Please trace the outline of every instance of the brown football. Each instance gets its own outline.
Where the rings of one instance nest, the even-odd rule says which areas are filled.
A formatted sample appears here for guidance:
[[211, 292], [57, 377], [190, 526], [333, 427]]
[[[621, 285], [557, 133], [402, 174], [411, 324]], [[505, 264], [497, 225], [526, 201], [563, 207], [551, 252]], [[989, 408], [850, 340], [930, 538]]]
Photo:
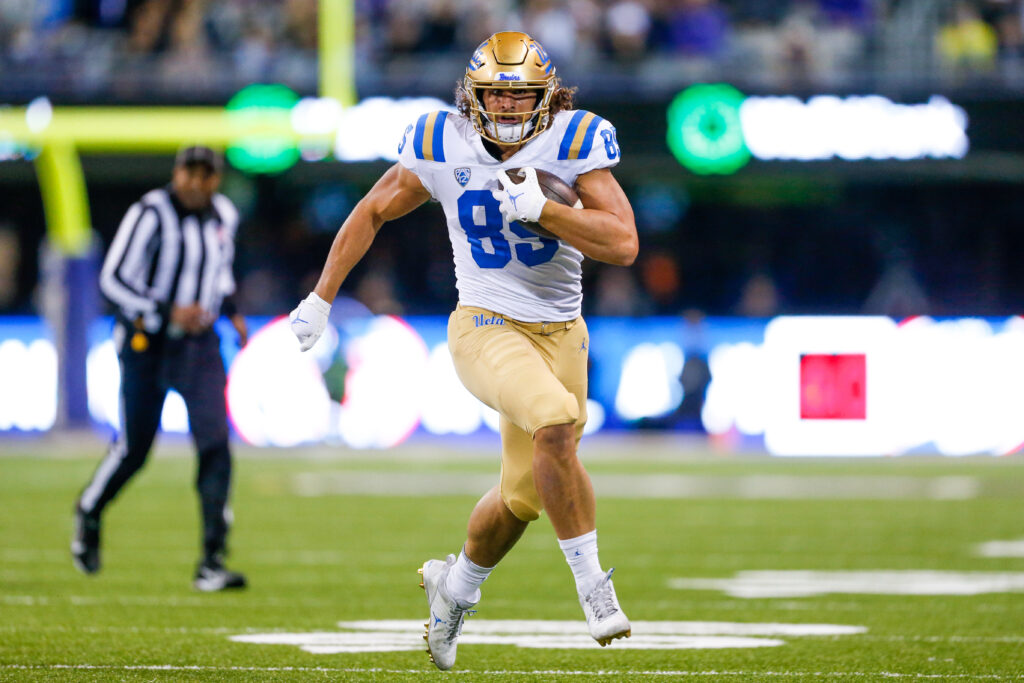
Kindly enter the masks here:
[[[575, 189], [550, 172], [540, 169], [536, 169], [538, 183], [544, 196], [552, 201], [575, 208], [582, 208], [582, 203]], [[526, 178], [523, 169], [515, 168], [507, 170], [507, 175], [513, 183], [519, 184]], [[544, 229], [537, 223], [522, 223], [525, 227], [538, 234], [545, 237], [557, 238], [557, 236]]]
[[[538, 182], [545, 197], [553, 201], [575, 208], [583, 208], [576, 190], [553, 174], [541, 169], [536, 169]], [[510, 169], [507, 173], [511, 181], [517, 185], [525, 179], [525, 173], [521, 168]]]

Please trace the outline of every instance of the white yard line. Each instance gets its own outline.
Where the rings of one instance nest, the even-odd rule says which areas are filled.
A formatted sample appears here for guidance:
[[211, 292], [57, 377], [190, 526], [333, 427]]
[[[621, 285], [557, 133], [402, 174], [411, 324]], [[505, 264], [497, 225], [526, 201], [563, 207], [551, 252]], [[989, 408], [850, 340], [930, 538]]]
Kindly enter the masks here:
[[[25, 631], [109, 633], [172, 633], [221, 634], [290, 632], [295, 629], [280, 627], [185, 627], [140, 626], [93, 626], [58, 624], [36, 624], [29, 628], [13, 624], [0, 624], [0, 632], [15, 633]], [[991, 636], [931, 635], [891, 635], [858, 633], [858, 639], [899, 642], [980, 642], [1003, 643], [1024, 643], [1024, 635]], [[833, 637], [833, 634], [823, 634], [823, 637]], [[806, 636], [815, 634], [800, 634]]]
[[[109, 626], [105, 627], [73, 626], [48, 624], [33, 626], [29, 628], [11, 625], [0, 625], [0, 633], [19, 633], [25, 631], [65, 632], [106, 634], [111, 633], [157, 633], [180, 634], [209, 634], [218, 635], [248, 633], [256, 634], [271, 633], [288, 633], [295, 629], [279, 628], [263, 628], [251, 627], [239, 628], [217, 627], [149, 627]], [[858, 639], [886, 642], [971, 643], [993, 643], [1016, 644], [1024, 643], [1024, 636], [910, 636], [861, 634]], [[841, 636], [820, 636], [836, 640]]]
[[[22, 606], [31, 607], [56, 605], [97, 606], [113, 605], [147, 607], [155, 606], [196, 608], [197, 607], [208, 607], [219, 611], [224, 609], [224, 601], [216, 598], [230, 599], [235, 596], [214, 596], [198, 595], [177, 597], [169, 596], [76, 596], [0, 595], [0, 606]], [[267, 597], [256, 598], [245, 596], [241, 601], [247, 607], [289, 608], [294, 607], [321, 607], [324, 601], [314, 598], [301, 599], [285, 598], [276, 599]]]
[[[1012, 675], [988, 674], [929, 674], [887, 671], [871, 672], [849, 672], [827, 671], [812, 672], [790, 671], [736, 671], [632, 670], [466, 670], [448, 671], [445, 675], [506, 676], [571, 676], [594, 677], [637, 676], [668, 677], [712, 677], [755, 678], [772, 677], [827, 678], [841, 677], [860, 678], [1007, 680], [1024, 680], [1024, 674]], [[259, 667], [196, 665], [101, 665], [79, 664], [37, 664], [29, 665], [5, 664], [0, 666], [0, 670], [47, 670], [169, 671], [283, 673], [356, 673], [436, 676], [437, 672], [433, 668], [411, 669], [364, 668], [354, 667]]]
[[217, 627], [171, 627], [149, 626], [90, 626], [59, 624], [39, 624], [27, 629], [23, 626], [5, 624], [0, 626], [0, 633], [20, 633], [25, 631], [40, 632], [111, 634], [120, 633], [140, 633], [233, 635], [241, 633], [266, 633], [289, 632], [295, 630], [272, 627], [266, 628], [245, 627], [239, 628]]
[[1024, 572], [913, 570], [844, 570], [832, 571], [810, 570], [743, 570], [728, 578], [701, 578], [681, 577], [668, 579], [668, 588], [683, 590], [720, 590], [733, 597], [749, 599], [760, 598], [803, 598], [834, 594], [907, 595], [973, 595], [1024, 592]]
[[1009, 541], [989, 541], [978, 545], [975, 552], [979, 556], [992, 558], [1015, 557], [1024, 557], [1024, 539], [1017, 539]]
[[[626, 474], [591, 474], [596, 495], [602, 498], [651, 499], [737, 498], [742, 499], [891, 499], [965, 500], [979, 497], [981, 481], [969, 476], [920, 477], [883, 475], [875, 476], [769, 475], [718, 476], [659, 473], [638, 475]], [[494, 486], [498, 474], [483, 474], [377, 471], [348, 471], [344, 472], [302, 472], [291, 476], [291, 489], [298, 496], [311, 497], [337, 495], [400, 496], [478, 495]]]
[[[35, 625], [30, 628], [9, 624], [0, 624], [0, 633], [43, 632], [63, 632], [109, 634], [118, 633], [210, 634], [219, 635], [250, 633], [254, 634], [273, 633], [291, 633], [294, 629], [279, 627], [241, 627], [237, 628], [221, 627], [171, 627], [149, 626], [93, 626], [50, 624]], [[971, 643], [1019, 644], [1024, 643], [1024, 635], [1018, 636], [915, 636], [858, 634], [857, 639], [885, 642]], [[833, 639], [837, 639], [843, 636], [826, 635], [818, 637]]]
[[[278, 564], [312, 566], [334, 565], [350, 557], [350, 553], [334, 550], [299, 549], [295, 550], [265, 551], [256, 551], [247, 555], [251, 561], [261, 564]], [[0, 548], [0, 563], [5, 564], [30, 565], [34, 566], [41, 563], [62, 564], [69, 563], [70, 557], [66, 549], [58, 550], [48, 550], [13, 548]]]

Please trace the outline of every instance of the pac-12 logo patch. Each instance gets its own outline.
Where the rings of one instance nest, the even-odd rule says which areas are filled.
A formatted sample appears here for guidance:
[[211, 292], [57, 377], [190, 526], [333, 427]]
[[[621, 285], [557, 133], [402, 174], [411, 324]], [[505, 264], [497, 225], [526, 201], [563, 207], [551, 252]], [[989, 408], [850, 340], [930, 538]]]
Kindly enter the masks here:
[[455, 178], [460, 185], [461, 186], [466, 186], [471, 177], [471, 169], [467, 167], [462, 167], [454, 169], [454, 174]]

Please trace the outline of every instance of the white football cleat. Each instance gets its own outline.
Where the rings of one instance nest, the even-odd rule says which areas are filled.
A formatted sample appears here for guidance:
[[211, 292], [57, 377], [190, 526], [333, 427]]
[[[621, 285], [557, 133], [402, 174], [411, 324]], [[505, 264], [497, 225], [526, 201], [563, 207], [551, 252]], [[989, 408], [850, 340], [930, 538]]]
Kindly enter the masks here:
[[630, 622], [619, 605], [611, 579], [614, 567], [604, 577], [587, 595], [579, 595], [580, 603], [584, 611], [591, 636], [603, 647], [609, 644], [615, 639], [631, 636]]
[[421, 586], [425, 590], [430, 611], [430, 620], [425, 624], [426, 628], [424, 638], [427, 642], [427, 651], [432, 662], [441, 670], [448, 670], [454, 665], [456, 657], [457, 642], [466, 615], [473, 613], [469, 608], [473, 606], [462, 607], [448, 595], [444, 584], [450, 570], [456, 561], [456, 556], [450, 554], [444, 562], [432, 559], [425, 562], [419, 572], [423, 576]]

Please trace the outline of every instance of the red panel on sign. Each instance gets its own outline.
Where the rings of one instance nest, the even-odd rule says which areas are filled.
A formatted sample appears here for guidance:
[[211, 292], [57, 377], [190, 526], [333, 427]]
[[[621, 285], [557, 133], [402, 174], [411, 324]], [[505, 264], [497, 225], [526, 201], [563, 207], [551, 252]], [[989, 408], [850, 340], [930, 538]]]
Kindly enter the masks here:
[[801, 356], [800, 369], [800, 411], [802, 419], [837, 419], [866, 420], [866, 354], [806, 354]]

